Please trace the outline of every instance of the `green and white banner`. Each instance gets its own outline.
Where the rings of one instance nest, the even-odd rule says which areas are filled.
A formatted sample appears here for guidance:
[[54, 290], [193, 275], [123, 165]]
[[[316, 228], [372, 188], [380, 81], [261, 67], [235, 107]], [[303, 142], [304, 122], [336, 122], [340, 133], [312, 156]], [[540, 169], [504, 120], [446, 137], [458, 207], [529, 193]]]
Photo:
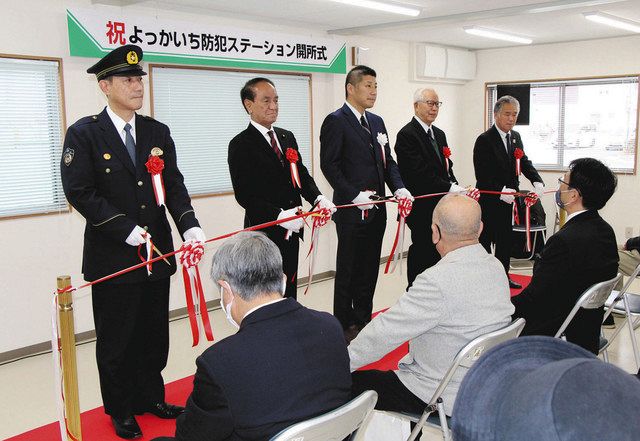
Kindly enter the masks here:
[[120, 8], [102, 8], [94, 10], [82, 9], [67, 9], [70, 56], [100, 58], [113, 49], [124, 44], [136, 44], [144, 50], [144, 61], [151, 62], [183, 64], [286, 71], [346, 73], [346, 51], [344, 42], [335, 40], [268, 32], [260, 32], [255, 30], [207, 25], [169, 20], [162, 20], [139, 15], [132, 17], [124, 15]]

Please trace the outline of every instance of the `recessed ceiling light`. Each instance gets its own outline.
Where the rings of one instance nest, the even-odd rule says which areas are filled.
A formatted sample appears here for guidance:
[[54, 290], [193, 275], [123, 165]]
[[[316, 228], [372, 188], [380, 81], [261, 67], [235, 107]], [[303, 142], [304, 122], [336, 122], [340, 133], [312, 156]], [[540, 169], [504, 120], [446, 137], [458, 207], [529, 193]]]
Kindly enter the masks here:
[[476, 26], [467, 26], [463, 28], [465, 32], [473, 35], [500, 40], [518, 43], [523, 44], [532, 44], [532, 39], [527, 38], [504, 32], [480, 27]]
[[640, 23], [608, 14], [600, 12], [588, 12], [583, 14], [586, 19], [602, 24], [637, 33], [640, 33]]
[[400, 6], [369, 0], [332, 0], [332, 1], [349, 5], [367, 8], [381, 11], [404, 15], [415, 17], [421, 13], [421, 9], [417, 9]]

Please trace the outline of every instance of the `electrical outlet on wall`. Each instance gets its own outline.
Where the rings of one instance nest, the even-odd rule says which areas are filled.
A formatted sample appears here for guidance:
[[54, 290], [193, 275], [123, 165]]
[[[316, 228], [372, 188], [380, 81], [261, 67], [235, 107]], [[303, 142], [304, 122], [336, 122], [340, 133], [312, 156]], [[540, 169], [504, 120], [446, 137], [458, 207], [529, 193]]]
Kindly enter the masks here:
[[632, 238], [633, 236], [633, 227], [629, 226], [625, 227], [625, 238], [628, 239]]

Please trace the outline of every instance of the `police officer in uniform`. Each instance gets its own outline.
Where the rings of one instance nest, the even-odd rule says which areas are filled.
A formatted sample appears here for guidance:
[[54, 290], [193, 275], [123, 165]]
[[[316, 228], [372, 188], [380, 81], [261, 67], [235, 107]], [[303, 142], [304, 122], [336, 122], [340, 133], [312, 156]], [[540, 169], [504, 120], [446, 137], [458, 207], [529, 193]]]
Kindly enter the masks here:
[[[92, 281], [138, 263], [146, 256], [146, 242], [149, 238], [161, 253], [173, 252], [171, 229], [166, 214], [168, 210], [184, 240], [205, 241], [205, 235], [198, 223], [180, 172], [177, 167], [175, 146], [167, 126], [149, 117], [135, 114], [142, 106], [144, 90], [142, 76], [146, 75], [140, 64], [143, 54], [139, 46], [127, 45], [114, 49], [86, 72], [96, 75], [100, 89], [107, 97], [108, 105], [100, 114], [83, 118], [70, 126], [66, 134], [61, 164], [61, 176], [66, 198], [86, 220], [82, 269], [85, 280]], [[145, 267], [92, 286], [93, 311], [97, 338], [96, 353], [105, 413], [110, 415], [117, 435], [125, 439], [140, 438], [142, 434], [134, 415], [149, 412], [161, 418], [175, 418], [185, 409], [165, 403], [164, 384], [161, 372], [166, 365], [169, 345], [168, 320], [169, 286], [170, 277], [176, 270], [175, 258], [154, 262], [150, 275]], [[159, 204], [152, 183], [152, 176], [145, 165], [152, 157], [163, 162], [162, 178], [165, 191], [165, 204]]]

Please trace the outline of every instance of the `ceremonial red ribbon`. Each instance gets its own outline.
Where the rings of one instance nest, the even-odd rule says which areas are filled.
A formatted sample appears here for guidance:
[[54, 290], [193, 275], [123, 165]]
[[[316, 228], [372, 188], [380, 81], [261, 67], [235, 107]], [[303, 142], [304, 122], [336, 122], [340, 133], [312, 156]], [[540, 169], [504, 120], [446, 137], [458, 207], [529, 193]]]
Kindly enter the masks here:
[[525, 197], [525, 212], [526, 234], [526, 248], [529, 253], [532, 247], [531, 243], [530, 226], [530, 207], [536, 204], [539, 198], [539, 197], [536, 193], [530, 192]]
[[146, 234], [143, 234], [143, 238], [144, 236], [146, 240], [145, 248], [146, 246], [147, 257], [145, 258], [141, 254], [142, 244], [138, 245], [137, 250], [138, 256], [141, 261], [144, 262], [149, 276], [152, 272], [152, 266], [153, 262], [152, 257], [153, 251], [153, 243], [150, 238], [148, 238]]
[[445, 159], [445, 163], [447, 174], [449, 171], [449, 158], [451, 155], [451, 151], [449, 147], [447, 146], [443, 146], [442, 151], [442, 153]]
[[198, 265], [204, 253], [204, 243], [190, 240], [185, 242], [179, 250], [181, 253], [180, 262], [182, 269], [188, 315], [192, 334], [193, 342], [192, 347], [199, 343], [199, 326], [197, 320], [198, 315], [200, 315], [207, 341], [213, 341], [214, 339], [212, 331], [200, 275]]
[[297, 163], [299, 159], [298, 153], [295, 149], [291, 148], [287, 148], [285, 155], [290, 164], [291, 175], [292, 183], [293, 187], [301, 188], [300, 178], [297, 166]]
[[520, 163], [520, 159], [524, 156], [524, 154], [523, 150], [519, 148], [515, 148], [514, 150], [515, 164], [516, 170], [516, 174], [518, 177], [521, 173]]
[[309, 259], [309, 273], [307, 286], [304, 292], [305, 296], [310, 288], [314, 272], [314, 266], [318, 245], [317, 245], [320, 233], [320, 228], [327, 224], [331, 218], [331, 211], [327, 208], [323, 208], [311, 215], [314, 217], [312, 226], [311, 243], [307, 256]]
[[149, 155], [149, 158], [145, 165], [152, 178], [152, 185], [158, 207], [164, 205], [165, 201], [165, 189], [162, 175], [162, 171], [164, 168], [164, 161], [157, 156], [153, 155]]
[[[405, 221], [412, 209], [412, 201], [407, 198], [398, 199], [398, 211], [400, 219], [399, 218], [396, 234], [393, 245], [385, 266], [385, 274], [389, 273], [390, 264], [394, 262], [391, 272], [394, 271], [397, 263], [400, 259], [403, 251], [404, 231]], [[396, 258], [395, 253], [397, 247], [398, 249], [398, 255]]]

